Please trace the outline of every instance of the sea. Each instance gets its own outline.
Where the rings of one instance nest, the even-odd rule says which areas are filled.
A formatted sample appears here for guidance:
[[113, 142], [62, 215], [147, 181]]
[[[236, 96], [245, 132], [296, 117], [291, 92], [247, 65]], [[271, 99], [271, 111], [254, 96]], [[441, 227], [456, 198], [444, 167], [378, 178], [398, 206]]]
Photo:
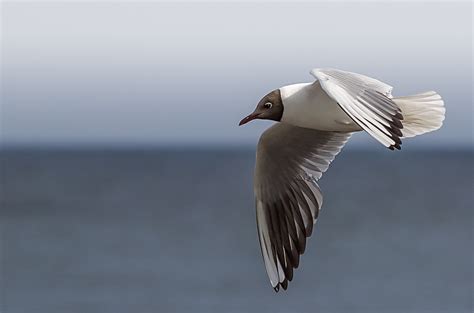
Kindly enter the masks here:
[[474, 154], [472, 150], [424, 150], [393, 152], [385, 149], [342, 151], [319, 182], [324, 195], [324, 204], [313, 233], [287, 291], [274, 292], [267, 277], [258, 244], [252, 182], [255, 157], [255, 149], [233, 148], [34, 149], [1, 150], [1, 195], [0, 220], [1, 239], [0, 312], [5, 313], [56, 313], [263, 312], [380, 313], [389, 312], [452, 313], [473, 311], [473, 201]]

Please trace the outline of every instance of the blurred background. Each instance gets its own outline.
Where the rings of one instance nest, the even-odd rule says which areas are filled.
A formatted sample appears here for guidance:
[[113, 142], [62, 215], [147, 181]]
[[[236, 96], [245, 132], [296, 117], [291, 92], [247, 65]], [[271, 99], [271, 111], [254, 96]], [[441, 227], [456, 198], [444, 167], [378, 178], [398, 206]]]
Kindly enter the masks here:
[[[221, 3], [213, 2], [5, 1], [1, 2], [0, 211], [1, 242], [0, 311], [10, 313], [41, 312], [473, 312], [473, 204], [472, 2], [266, 2]], [[261, 120], [239, 128], [236, 123], [251, 111], [263, 95], [279, 86], [313, 80], [308, 71], [315, 67], [333, 67], [373, 76], [393, 86], [395, 97], [434, 89], [444, 97], [447, 113], [442, 130], [404, 141], [402, 151], [390, 152], [366, 134], [355, 134], [320, 182], [325, 198], [323, 210], [289, 290], [275, 294], [266, 275], [257, 240], [252, 183], [256, 143], [262, 131], [272, 124]]]

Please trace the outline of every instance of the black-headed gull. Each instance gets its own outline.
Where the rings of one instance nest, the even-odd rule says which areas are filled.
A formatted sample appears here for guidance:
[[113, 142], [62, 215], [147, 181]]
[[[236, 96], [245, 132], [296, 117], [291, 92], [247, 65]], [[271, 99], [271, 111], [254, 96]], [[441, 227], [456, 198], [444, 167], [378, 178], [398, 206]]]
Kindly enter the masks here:
[[311, 234], [321, 208], [323, 198], [317, 182], [350, 137], [352, 132], [364, 130], [385, 146], [393, 150], [401, 148], [402, 139], [422, 134], [440, 128], [444, 119], [445, 111], [443, 100], [436, 92], [430, 91], [406, 97], [391, 97], [392, 87], [375, 79], [359, 74], [333, 69], [315, 69], [310, 72], [318, 80], [314, 82], [289, 85], [272, 91], [261, 99], [253, 113], [241, 120], [239, 126], [255, 119], [267, 119], [279, 122], [267, 129], [258, 142], [254, 183], [258, 234], [265, 267], [273, 288], [278, 291], [280, 287], [286, 289], [293, 276], [293, 269], [298, 267], [299, 257], [305, 250], [306, 240]]

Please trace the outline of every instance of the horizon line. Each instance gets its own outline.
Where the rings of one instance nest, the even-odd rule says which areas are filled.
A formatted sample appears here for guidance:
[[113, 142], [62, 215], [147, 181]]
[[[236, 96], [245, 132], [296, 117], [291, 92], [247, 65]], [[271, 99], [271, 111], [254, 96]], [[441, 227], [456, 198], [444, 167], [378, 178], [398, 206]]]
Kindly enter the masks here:
[[[65, 151], [86, 151], [109, 150], [125, 151], [144, 150], [160, 150], [164, 151], [179, 150], [207, 150], [211, 151], [220, 150], [256, 150], [256, 143], [162, 143], [113, 143], [109, 142], [97, 143], [92, 143], [71, 143], [73, 144], [64, 143], [0, 143], [0, 152], [5, 151], [13, 151], [17, 150], [32, 151], [48, 150]], [[447, 145], [437, 145], [427, 144], [410, 145], [401, 151], [411, 151], [453, 151], [474, 152], [474, 145], [457, 144]], [[363, 144], [346, 145], [343, 150], [362, 151], [377, 151], [375, 150], [385, 151], [384, 147], [379, 145]]]

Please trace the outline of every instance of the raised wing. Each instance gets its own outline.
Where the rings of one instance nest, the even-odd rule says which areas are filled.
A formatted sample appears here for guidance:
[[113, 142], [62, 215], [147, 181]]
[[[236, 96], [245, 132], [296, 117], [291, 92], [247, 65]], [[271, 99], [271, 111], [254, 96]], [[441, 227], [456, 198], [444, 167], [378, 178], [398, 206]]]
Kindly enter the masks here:
[[316, 182], [322, 175], [350, 137], [351, 133], [339, 132], [328, 132], [302, 128], [278, 122], [263, 133], [258, 143], [255, 176], [255, 192], [258, 235], [265, 267], [273, 288], [278, 291], [280, 287], [286, 289], [293, 276], [293, 269], [299, 266], [299, 256], [305, 251], [306, 237], [310, 236], [322, 204], [323, 197]]
[[331, 98], [335, 100], [346, 114], [363, 129], [380, 142], [387, 147], [393, 150], [395, 148], [400, 149], [403, 126], [401, 122], [403, 118], [401, 111], [392, 99], [391, 93], [392, 87], [375, 79], [359, 74], [332, 69], [313, 69], [311, 73], [320, 83], [322, 88]]

